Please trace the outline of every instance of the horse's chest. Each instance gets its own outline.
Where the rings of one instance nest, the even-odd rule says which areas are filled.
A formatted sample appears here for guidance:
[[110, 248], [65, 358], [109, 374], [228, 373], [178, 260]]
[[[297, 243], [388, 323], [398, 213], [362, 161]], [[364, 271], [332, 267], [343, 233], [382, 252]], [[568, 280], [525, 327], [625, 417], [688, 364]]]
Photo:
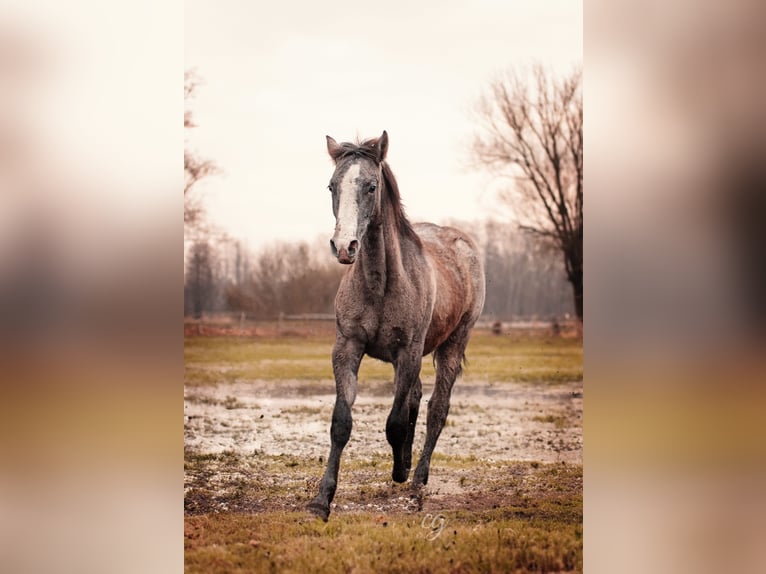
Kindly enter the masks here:
[[395, 362], [396, 358], [403, 349], [407, 349], [423, 341], [422, 335], [419, 335], [419, 330], [399, 323], [393, 323], [389, 324], [385, 323], [380, 325], [374, 334], [368, 341], [366, 348], [366, 353], [374, 358], [388, 362]]
[[416, 283], [410, 282], [405, 285], [400, 285], [398, 290], [391, 288], [396, 291], [396, 297], [360, 297], [354, 301], [355, 305], [347, 305], [336, 310], [344, 335], [363, 340], [365, 344], [365, 353], [371, 357], [394, 364], [403, 349], [411, 349], [418, 346], [422, 349], [430, 321], [429, 310], [433, 307], [429, 292], [421, 282]]

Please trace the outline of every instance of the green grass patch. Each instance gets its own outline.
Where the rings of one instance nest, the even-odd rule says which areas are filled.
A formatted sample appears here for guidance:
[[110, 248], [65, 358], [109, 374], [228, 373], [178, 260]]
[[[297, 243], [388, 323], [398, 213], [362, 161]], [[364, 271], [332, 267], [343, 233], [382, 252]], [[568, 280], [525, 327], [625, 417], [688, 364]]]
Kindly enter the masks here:
[[[313, 381], [333, 379], [331, 361], [332, 337], [318, 335], [311, 337], [238, 338], [234, 337], [186, 337], [185, 342], [185, 382], [187, 386], [216, 384], [251, 379], [275, 380], [288, 379]], [[468, 363], [463, 373], [466, 378], [498, 382], [560, 382], [582, 380], [582, 343], [574, 339], [511, 338], [476, 332], [467, 349]], [[359, 375], [361, 381], [390, 381], [393, 377], [393, 366], [367, 357], [363, 361]], [[429, 356], [423, 359], [422, 377], [427, 380], [434, 377], [433, 361]]]
[[535, 337], [515, 339], [478, 332], [470, 341], [467, 351], [468, 364], [465, 370], [466, 376], [496, 381], [539, 382], [562, 382], [582, 380], [583, 375], [582, 358], [582, 342], [575, 339], [543, 339]]

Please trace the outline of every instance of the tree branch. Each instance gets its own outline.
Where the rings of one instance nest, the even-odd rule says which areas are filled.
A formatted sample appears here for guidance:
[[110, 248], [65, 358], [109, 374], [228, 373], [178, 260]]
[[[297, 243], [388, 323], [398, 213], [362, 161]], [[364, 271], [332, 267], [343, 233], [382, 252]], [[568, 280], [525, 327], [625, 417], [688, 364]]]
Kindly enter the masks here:
[[[581, 276], [582, 263], [583, 193], [583, 116], [580, 68], [561, 80], [554, 80], [540, 65], [532, 69], [532, 84], [524, 83], [517, 71], [491, 82], [488, 95], [482, 98], [477, 108], [481, 133], [474, 138], [473, 155], [478, 163], [514, 181], [514, 197], [506, 196], [506, 201], [512, 204], [518, 214], [521, 205], [528, 209], [526, 220], [520, 221], [520, 228], [542, 238], [554, 241], [564, 255], [567, 273], [573, 283]], [[574, 293], [583, 293], [580, 284]]]

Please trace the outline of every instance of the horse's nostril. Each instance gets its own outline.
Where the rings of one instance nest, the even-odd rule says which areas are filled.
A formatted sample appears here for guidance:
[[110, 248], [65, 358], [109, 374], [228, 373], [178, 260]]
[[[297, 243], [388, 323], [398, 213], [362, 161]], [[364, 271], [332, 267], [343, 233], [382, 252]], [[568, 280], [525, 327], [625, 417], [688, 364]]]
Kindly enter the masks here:
[[333, 239], [331, 239], [330, 242], [331, 251], [333, 254], [333, 255], [337, 257], [338, 255], [338, 251], [335, 243]]
[[351, 255], [355, 253], [358, 247], [358, 241], [356, 240], [352, 240], [349, 246], [349, 254]]

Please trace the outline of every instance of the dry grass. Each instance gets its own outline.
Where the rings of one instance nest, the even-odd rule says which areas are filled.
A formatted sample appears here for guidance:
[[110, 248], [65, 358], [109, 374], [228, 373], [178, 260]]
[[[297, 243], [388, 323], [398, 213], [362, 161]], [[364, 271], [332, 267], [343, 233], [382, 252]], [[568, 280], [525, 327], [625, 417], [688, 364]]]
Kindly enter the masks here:
[[562, 572], [582, 570], [581, 540], [582, 530], [579, 524], [558, 523], [553, 530], [550, 522], [536, 522], [495, 513], [473, 513], [464, 517], [449, 513], [423, 517], [410, 515], [380, 516], [366, 514], [346, 515], [325, 523], [295, 512], [272, 512], [254, 515], [244, 514], [190, 517], [185, 520], [185, 570], [190, 573], [301, 572], [323, 573], [346, 572]]
[[531, 419], [535, 421], [554, 424], [555, 428], [561, 429], [566, 427], [569, 422], [569, 420], [567, 416], [563, 414], [549, 414], [542, 416], [536, 416]]
[[187, 474], [198, 480], [208, 471], [216, 476], [207, 502], [192, 486], [187, 493], [187, 501], [193, 497], [198, 512], [188, 512], [185, 521], [185, 551], [187, 572], [251, 572], [268, 571], [291, 572], [447, 572], [580, 571], [582, 567], [582, 469], [580, 465], [527, 463], [510, 461], [490, 463], [471, 457], [439, 457], [442, 481], [450, 475], [458, 486], [446, 494], [431, 493], [418, 501], [406, 485], [392, 485], [388, 479], [389, 465], [375, 458], [357, 462], [344, 469], [343, 507], [336, 508], [326, 524], [303, 511], [316, 486], [312, 479], [321, 466], [320, 462], [284, 457], [238, 457], [232, 453], [210, 456], [195, 456], [188, 453]]
[[[333, 378], [330, 356], [333, 343], [333, 337], [324, 335], [312, 337], [249, 338], [225, 337], [193, 337], [185, 339], [185, 382], [187, 386], [212, 384], [250, 379], [327, 381]], [[472, 338], [467, 351], [468, 362], [463, 376], [469, 379], [491, 382], [550, 382], [577, 381], [582, 379], [582, 343], [575, 339], [552, 339], [531, 337], [519, 339], [476, 332]], [[393, 379], [393, 366], [365, 357], [360, 370], [360, 379], [370, 381], [388, 381]], [[425, 380], [434, 377], [433, 361], [427, 356], [423, 362], [422, 375]]]

